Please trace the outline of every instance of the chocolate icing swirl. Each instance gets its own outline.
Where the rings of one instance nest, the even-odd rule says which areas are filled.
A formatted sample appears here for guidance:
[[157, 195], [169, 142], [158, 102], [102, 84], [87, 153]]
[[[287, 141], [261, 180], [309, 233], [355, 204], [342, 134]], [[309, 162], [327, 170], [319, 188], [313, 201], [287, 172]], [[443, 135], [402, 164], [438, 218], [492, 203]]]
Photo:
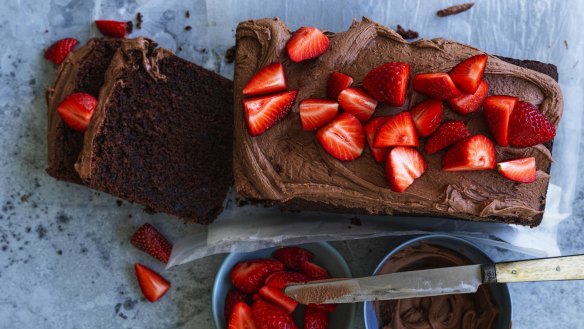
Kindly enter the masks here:
[[[441, 154], [424, 155], [429, 164], [427, 172], [403, 193], [394, 193], [388, 188], [383, 167], [374, 162], [367, 149], [360, 158], [349, 162], [341, 162], [328, 155], [318, 144], [313, 133], [302, 130], [296, 105], [289, 115], [261, 136], [251, 138], [247, 132], [241, 103], [243, 87], [256, 72], [266, 65], [276, 61], [284, 63], [288, 89], [299, 89], [298, 99], [325, 97], [326, 83], [330, 72], [337, 71], [351, 75], [358, 85], [369, 70], [388, 61], [404, 61], [410, 64], [412, 74], [427, 72], [446, 72], [463, 59], [483, 52], [475, 48], [445, 39], [421, 40], [411, 43], [406, 41], [394, 31], [365, 18], [360, 22], [355, 21], [348, 31], [328, 34], [331, 41], [330, 49], [318, 59], [293, 64], [286, 56], [285, 45], [291, 34], [287, 26], [278, 18], [247, 21], [240, 23], [237, 30], [237, 55], [235, 75], [235, 122], [234, 169], [237, 192], [246, 197], [283, 203], [296, 199], [324, 203], [333, 206], [358, 210], [373, 214], [421, 214], [429, 216], [444, 216], [483, 221], [506, 219], [526, 225], [537, 225], [542, 216], [549, 179], [550, 151], [544, 146], [521, 149], [497, 147], [497, 161], [523, 156], [535, 156], [538, 164], [537, 182], [529, 184], [518, 184], [504, 179], [496, 172], [466, 172], [448, 173], [441, 170]], [[494, 56], [489, 56], [485, 77], [491, 87], [490, 94], [509, 94], [538, 105], [541, 111], [557, 126], [563, 109], [563, 99], [558, 84], [549, 76], [505, 62]], [[463, 117], [448, 109], [443, 120], [464, 120], [473, 134], [489, 133], [480, 111]], [[375, 115], [387, 115], [401, 111], [422, 100], [424, 96], [414, 92], [410, 84], [409, 98], [403, 107], [398, 108], [381, 105]]]
[[[383, 329], [493, 329], [498, 313], [498, 307], [495, 303], [487, 286], [482, 285], [475, 294], [462, 294], [427, 297], [377, 302], [375, 306], [383, 324]], [[449, 250], [436, 247], [422, 242], [419, 246], [406, 248], [393, 256], [383, 265], [378, 274], [385, 274], [399, 272], [443, 267], [467, 265], [472, 263], [461, 255]]]

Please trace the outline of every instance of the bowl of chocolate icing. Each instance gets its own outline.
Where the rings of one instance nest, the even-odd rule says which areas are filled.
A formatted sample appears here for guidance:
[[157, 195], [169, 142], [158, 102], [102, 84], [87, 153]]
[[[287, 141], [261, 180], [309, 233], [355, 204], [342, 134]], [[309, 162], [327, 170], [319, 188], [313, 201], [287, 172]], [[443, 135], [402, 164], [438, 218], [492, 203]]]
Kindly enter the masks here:
[[[511, 321], [512, 309], [509, 291], [506, 284], [483, 284], [475, 294], [461, 294], [363, 303], [366, 329], [511, 329]], [[473, 264], [485, 264], [494, 262], [475, 245], [465, 239], [444, 235], [424, 235], [409, 240], [393, 248], [374, 271], [373, 275]]]

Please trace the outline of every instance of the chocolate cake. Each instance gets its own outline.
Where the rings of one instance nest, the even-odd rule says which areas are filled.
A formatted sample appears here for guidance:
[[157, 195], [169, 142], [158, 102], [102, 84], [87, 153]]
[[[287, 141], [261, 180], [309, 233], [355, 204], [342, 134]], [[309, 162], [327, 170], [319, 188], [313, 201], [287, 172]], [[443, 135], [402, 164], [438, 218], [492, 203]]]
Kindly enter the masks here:
[[[475, 48], [445, 39], [421, 40], [410, 43], [390, 29], [365, 18], [360, 22], [354, 22], [347, 32], [327, 33], [331, 43], [329, 49], [318, 58], [298, 63], [291, 62], [286, 53], [286, 44], [292, 33], [282, 21], [275, 18], [241, 22], [236, 30], [237, 48], [234, 86], [235, 104], [234, 113], [235, 119], [234, 172], [236, 189], [241, 196], [262, 202], [279, 204], [282, 208], [292, 210], [316, 210], [386, 215], [429, 216], [445, 217], [476, 221], [491, 221], [537, 226], [543, 217], [551, 162], [551, 142], [526, 148], [496, 147], [497, 159], [508, 159], [520, 157], [535, 157], [537, 165], [537, 180], [529, 184], [520, 184], [504, 179], [495, 171], [444, 172], [440, 166], [442, 154], [424, 155], [428, 165], [427, 171], [403, 193], [395, 193], [388, 188], [383, 167], [374, 161], [368, 149], [354, 161], [339, 161], [328, 154], [318, 143], [313, 133], [302, 129], [298, 112], [298, 100], [309, 98], [326, 98], [326, 86], [329, 74], [335, 70], [349, 75], [359, 85], [368, 71], [384, 63], [397, 61], [409, 63], [412, 75], [428, 72], [447, 72], [460, 61], [483, 52]], [[536, 105], [556, 128], [563, 110], [563, 98], [558, 84], [555, 66], [532, 61], [521, 61], [489, 55], [484, 77], [490, 86], [489, 94], [511, 95]], [[251, 137], [247, 131], [242, 102], [244, 98], [241, 91], [255, 73], [267, 65], [275, 62], [283, 63], [288, 91], [298, 89], [297, 103], [288, 115], [260, 136]], [[444, 120], [463, 120], [472, 134], [490, 134], [480, 111], [463, 116], [449, 110], [444, 113]], [[407, 100], [402, 107], [378, 106], [375, 116], [393, 114], [408, 109], [425, 97], [413, 90], [410, 82]]]
[[47, 90], [48, 122], [48, 164], [47, 173], [57, 179], [75, 183], [82, 184], [81, 180], [74, 168], [83, 144], [83, 135], [69, 127], [62, 121], [57, 112], [57, 106], [68, 95], [75, 92], [83, 92], [98, 98], [100, 89], [104, 81], [104, 76], [116, 51], [121, 43], [121, 39], [99, 38], [88, 40], [86, 45], [70, 54], [64, 62], [59, 66], [54, 87]]

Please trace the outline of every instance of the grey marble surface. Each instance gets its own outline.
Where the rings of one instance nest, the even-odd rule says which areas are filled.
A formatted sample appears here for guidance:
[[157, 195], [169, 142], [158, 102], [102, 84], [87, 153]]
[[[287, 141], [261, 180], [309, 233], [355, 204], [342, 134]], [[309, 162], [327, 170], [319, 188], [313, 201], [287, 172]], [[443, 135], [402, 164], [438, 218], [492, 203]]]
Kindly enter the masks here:
[[[54, 67], [42, 59], [42, 49], [55, 40], [67, 36], [75, 36], [82, 40], [97, 34], [89, 22], [106, 12], [113, 19], [132, 19], [137, 11], [145, 12], [145, 27], [135, 35], [149, 35], [184, 57], [229, 76], [233, 69], [222, 60], [224, 50], [233, 44], [233, 28], [221, 27], [225, 15], [249, 18], [278, 15], [298, 24], [322, 24], [330, 28], [340, 19], [346, 28], [352, 18], [366, 14], [384, 23], [401, 22], [424, 32], [422, 36], [431, 37], [443, 34], [507, 56], [526, 56], [530, 51], [508, 50], [507, 39], [489, 44], [489, 31], [470, 32], [473, 16], [454, 18], [439, 31], [422, 24], [415, 26], [420, 17], [405, 15], [396, 0], [381, 11], [375, 1], [349, 2], [337, 9], [339, 16], [321, 14], [326, 10], [322, 3], [305, 1], [306, 15], [282, 13], [287, 3], [267, 1], [265, 8], [236, 11], [237, 1], [228, 1], [229, 6], [219, 1], [147, 1], [117, 0], [91, 1], [69, 0], [36, 1], [32, 0], [8, 0], [0, 2], [0, 281], [2, 285], [0, 296], [0, 328], [211, 328], [210, 295], [215, 273], [224, 256], [213, 256], [165, 271], [161, 265], [129, 245], [129, 238], [138, 226], [146, 221], [154, 223], [167, 236], [174, 238], [201, 230], [196, 226], [188, 226], [165, 215], [146, 215], [140, 207], [82, 187], [58, 182], [46, 175], [46, 111], [43, 92], [53, 81]], [[511, 286], [514, 309], [514, 328], [584, 328], [584, 318], [581, 314], [584, 297], [584, 282], [518, 284]], [[572, 215], [558, 226], [558, 241], [563, 254], [584, 253], [584, 231], [581, 219], [584, 215], [583, 162], [574, 162], [575, 198]], [[554, 19], [560, 32], [565, 30], [564, 24], [574, 24], [576, 16], [550, 18], [558, 4], [552, 1], [510, 1], [508, 7], [517, 10], [518, 30], [545, 32]], [[368, 275], [386, 252], [390, 238], [332, 243], [349, 261], [355, 275]], [[173, 288], [162, 300], [152, 305], [142, 298], [135, 280], [132, 265], [138, 261], [152, 267], [172, 282]], [[567, 52], [559, 36], [543, 46], [533, 39], [533, 58], [543, 60], [558, 58], [556, 53], [566, 51], [565, 64], [581, 71], [576, 54]], [[564, 69], [563, 90], [582, 90], [583, 85], [574, 85], [574, 74]], [[493, 249], [488, 252], [499, 260], [508, 260], [525, 256]], [[427, 12], [456, 2], [450, 1], [435, 1]], [[582, 49], [580, 40], [569, 39], [570, 49]], [[566, 12], [578, 2], [566, 1], [561, 9]], [[361, 309], [356, 320], [357, 328], [363, 328]], [[497, 7], [496, 1], [478, 2]], [[185, 10], [191, 11], [191, 17], [186, 19]], [[520, 11], [527, 2], [528, 12]], [[413, 1], [413, 6], [420, 7], [420, 1]], [[457, 35], [460, 28], [468, 32]], [[190, 33], [183, 28], [193, 26]], [[258, 8], [259, 1], [250, 1]], [[538, 47], [550, 48], [537, 52]], [[531, 24], [536, 19], [542, 24]]]

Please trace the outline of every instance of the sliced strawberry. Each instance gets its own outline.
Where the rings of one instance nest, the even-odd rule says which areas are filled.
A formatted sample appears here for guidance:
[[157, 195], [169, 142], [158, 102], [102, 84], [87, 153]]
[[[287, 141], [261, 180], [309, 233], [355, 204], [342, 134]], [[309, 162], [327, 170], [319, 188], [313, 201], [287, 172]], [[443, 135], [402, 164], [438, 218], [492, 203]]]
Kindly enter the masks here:
[[409, 64], [402, 62], [389, 62], [373, 69], [366, 75], [363, 81], [363, 87], [376, 99], [381, 102], [394, 106], [402, 106], [405, 101], [410, 74], [410, 68]]
[[272, 256], [276, 259], [283, 263], [288, 269], [295, 270], [299, 270], [299, 262], [305, 260], [310, 261], [314, 258], [314, 254], [308, 250], [300, 247], [294, 246], [286, 247], [280, 248], [275, 251]]
[[543, 143], [552, 140], [555, 136], [555, 128], [551, 123], [546, 116], [541, 113], [536, 106], [527, 102], [518, 101], [510, 116], [508, 133], [509, 145], [516, 147], [528, 147]]
[[380, 148], [398, 146], [410, 146], [417, 147], [419, 143], [418, 137], [413, 119], [410, 112], [401, 112], [399, 114], [389, 117], [384, 125], [380, 127], [374, 141], [374, 146]]
[[93, 96], [85, 93], [73, 93], [65, 98], [58, 106], [57, 111], [64, 122], [71, 128], [79, 132], [85, 132], [93, 114], [98, 102]]
[[429, 154], [435, 153], [447, 147], [456, 143], [461, 140], [470, 136], [470, 132], [462, 121], [451, 121], [443, 124], [437, 129], [435, 133], [428, 138], [425, 143], [425, 152]]
[[44, 55], [46, 59], [58, 65], [62, 63], [70, 52], [78, 45], [79, 41], [73, 38], [66, 38], [57, 41], [46, 50]]
[[496, 159], [495, 148], [491, 140], [489, 140], [485, 135], [474, 135], [456, 143], [444, 156], [442, 162], [442, 169], [446, 171], [462, 171], [485, 170], [494, 169], [496, 165]]
[[294, 104], [298, 91], [294, 90], [277, 94], [246, 99], [243, 102], [244, 112], [247, 124], [249, 134], [252, 136], [259, 136], [287, 115]]
[[282, 272], [277, 272], [270, 275], [265, 281], [265, 285], [268, 286], [280, 289], [284, 289], [287, 285], [295, 283], [303, 283], [309, 281], [309, 278], [305, 275], [301, 273], [297, 272], [281, 271]]
[[364, 127], [368, 145], [374, 158], [376, 162], [381, 163], [386, 160], [387, 156], [388, 148], [377, 148], [373, 146], [374, 144], [375, 137], [382, 125], [386, 122], [389, 117], [378, 117], [370, 120]]
[[412, 118], [419, 134], [423, 137], [428, 136], [436, 130], [440, 124], [444, 113], [443, 104], [441, 100], [433, 99], [428, 99], [419, 103], [411, 109]]
[[316, 28], [312, 27], [302, 27], [296, 31], [289, 40], [286, 46], [289, 57], [294, 62], [299, 62], [320, 56], [328, 50], [330, 42], [327, 36], [323, 32]]
[[421, 93], [437, 99], [445, 100], [463, 95], [456, 87], [450, 77], [447, 73], [428, 73], [426, 74], [417, 74], [414, 78], [413, 82], [414, 90]]
[[235, 305], [240, 302], [246, 303], [247, 299], [248, 299], [247, 295], [240, 291], [236, 289], [231, 289], [228, 293], [225, 300], [224, 313], [224, 315], [226, 320], [230, 319], [231, 315], [233, 312]]
[[274, 63], [264, 67], [254, 75], [243, 89], [243, 95], [248, 96], [253, 96], [265, 94], [275, 93], [286, 90], [286, 82], [283, 65], [280, 63]]
[[331, 276], [327, 270], [311, 262], [307, 261], [301, 261], [300, 264], [300, 271], [304, 274], [309, 277], [310, 280], [322, 280], [331, 278]]
[[508, 131], [510, 116], [518, 100], [516, 97], [508, 96], [488, 96], [483, 103], [483, 114], [487, 125], [496, 142], [502, 146], [508, 146]]
[[344, 161], [353, 160], [359, 157], [363, 152], [365, 140], [364, 130], [359, 120], [349, 113], [342, 113], [327, 125], [319, 129], [317, 133], [317, 138], [322, 146], [329, 154], [337, 159]]
[[487, 54], [480, 54], [469, 58], [459, 63], [451, 70], [449, 74], [456, 86], [463, 92], [467, 94], [474, 94], [477, 90], [480, 84], [483, 79], [483, 75], [487, 64]]
[[284, 293], [282, 289], [280, 289], [268, 286], [263, 286], [259, 291], [259, 295], [265, 300], [283, 308], [290, 314], [295, 310], [299, 303], [289, 297]]
[[389, 152], [386, 165], [386, 174], [391, 190], [395, 192], [403, 192], [418, 178], [424, 173], [427, 167], [427, 163], [419, 152], [413, 148], [400, 146], [394, 148]]
[[289, 314], [283, 309], [279, 307], [261, 299], [259, 299], [253, 303], [252, 314], [258, 329], [297, 329], [297, 328], [290, 314]]
[[145, 266], [139, 263], [135, 263], [135, 270], [139, 285], [143, 294], [145, 298], [151, 302], [154, 302], [161, 298], [170, 288], [170, 283], [157, 273]]
[[305, 99], [300, 102], [299, 109], [303, 130], [315, 130], [334, 119], [338, 112], [339, 104], [335, 101], [324, 99]]
[[310, 304], [309, 306], [311, 307], [320, 309], [330, 313], [334, 312], [336, 309], [336, 304]]
[[326, 311], [319, 308], [314, 307], [310, 306], [306, 306], [304, 314], [304, 329], [329, 329], [329, 312]]
[[452, 98], [446, 101], [450, 108], [454, 110], [460, 114], [465, 115], [476, 111], [480, 108], [484, 101], [487, 96], [489, 90], [489, 86], [487, 82], [483, 80], [474, 94], [464, 94], [458, 97]]
[[128, 23], [127, 22], [108, 20], [96, 20], [95, 23], [101, 33], [105, 36], [116, 38], [124, 38], [127, 32], [127, 27]]
[[506, 178], [517, 182], [526, 183], [530, 183], [536, 181], [536, 161], [534, 157], [528, 157], [524, 158], [501, 162], [497, 164], [497, 169], [502, 176]]
[[362, 122], [367, 121], [373, 114], [377, 105], [377, 101], [370, 95], [364, 90], [360, 88], [352, 88], [352, 87], [344, 90], [339, 94], [338, 101], [342, 109], [346, 112], [353, 114], [358, 119]]
[[228, 324], [227, 329], [254, 329], [258, 328], [255, 323], [253, 317], [252, 313], [252, 309], [246, 304], [242, 302], [238, 302], [234, 307], [233, 312], [230, 318], [228, 318]]
[[139, 228], [134, 234], [131, 239], [131, 244], [155, 258], [166, 264], [168, 261], [173, 247], [171, 243], [149, 223], [146, 223]]
[[245, 293], [250, 294], [257, 292], [263, 285], [266, 279], [270, 274], [284, 270], [284, 264], [274, 259], [255, 259], [257, 260], [243, 261], [235, 265], [231, 272], [231, 281], [236, 288]]
[[327, 96], [328, 98], [336, 101], [341, 91], [351, 86], [354, 80], [349, 76], [338, 72], [332, 72], [329, 77], [327, 88]]

